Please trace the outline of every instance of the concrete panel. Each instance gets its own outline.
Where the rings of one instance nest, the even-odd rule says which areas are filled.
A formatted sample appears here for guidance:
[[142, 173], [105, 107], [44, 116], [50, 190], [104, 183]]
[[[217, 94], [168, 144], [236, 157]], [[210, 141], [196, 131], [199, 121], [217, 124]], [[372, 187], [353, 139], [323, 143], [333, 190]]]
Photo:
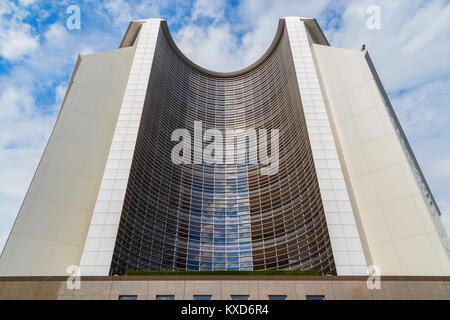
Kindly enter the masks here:
[[[87, 244], [84, 249], [81, 266], [82, 275], [89, 275], [104, 276], [109, 274], [112, 257], [125, 194], [140, 122], [140, 117], [143, 109], [156, 41], [160, 28], [161, 19], [150, 19], [143, 22], [137, 39], [132, 47], [135, 51], [136, 57], [131, 64], [130, 68], [129, 77], [118, 114], [117, 125], [114, 129], [111, 146], [108, 152], [107, 160], [96, 202], [93, 217], [90, 223]], [[98, 61], [99, 64], [103, 63], [103, 57], [108, 61], [111, 56], [92, 56], [91, 61]], [[99, 246], [93, 247], [89, 244], [95, 242], [100, 242]], [[83, 259], [86, 254], [92, 259]], [[96, 259], [91, 258], [95, 255]]]
[[186, 281], [184, 295], [184, 300], [192, 300], [195, 295], [210, 295], [213, 300], [222, 300], [222, 295], [221, 280], [199, 280], [197, 281]]
[[306, 278], [294, 276], [292, 280], [280, 279], [266, 280], [261, 276], [250, 279], [233, 280], [219, 277], [211, 281], [206, 275], [205, 280], [197, 279], [193, 280], [188, 276], [181, 279], [160, 279], [168, 277], [150, 276], [137, 279], [133, 277], [82, 277], [80, 289], [68, 289], [65, 278], [24, 277], [10, 278], [0, 278], [0, 299], [44, 299], [51, 300], [55, 299], [74, 300], [84, 299], [89, 300], [118, 300], [120, 295], [130, 295], [137, 296], [138, 300], [150, 299], [155, 300], [158, 295], [173, 295], [176, 300], [192, 300], [194, 295], [211, 295], [213, 299], [231, 300], [231, 295], [249, 295], [251, 299], [267, 300], [269, 295], [285, 295], [288, 300], [305, 300], [308, 295], [324, 296], [325, 300], [355, 300], [362, 299], [366, 300], [391, 299], [450, 299], [450, 287], [448, 277], [397, 277], [381, 278], [380, 289], [368, 289], [366, 277], [337, 277], [333, 276]]
[[185, 297], [185, 281], [181, 280], [174, 281], [162, 280], [157, 280], [153, 281], [149, 281], [147, 300], [156, 300], [156, 295], [173, 295], [176, 300], [191, 300], [193, 297]]
[[371, 299], [370, 290], [367, 288], [366, 283], [359, 281], [338, 281], [332, 285], [333, 290], [335, 299], [340, 300], [367, 300]]
[[364, 248], [366, 256], [370, 256], [372, 262], [380, 267], [382, 275], [432, 275], [441, 276], [450, 274], [450, 265], [445, 244], [447, 236], [440, 226], [437, 206], [427, 199], [432, 197], [396, 117], [368, 57], [367, 53], [318, 45], [314, 45], [312, 49], [326, 101], [327, 112], [330, 116], [333, 132], [337, 140], [338, 152], [350, 192], [349, 194], [360, 234], [367, 244]]
[[147, 296], [148, 292], [149, 282], [145, 281], [113, 281], [110, 293], [110, 300], [118, 300], [121, 295], [136, 295], [139, 300], [145, 300]]
[[0, 275], [65, 275], [68, 265], [79, 265], [82, 250], [111, 142], [133, 54], [133, 48], [124, 48], [107, 52], [79, 57], [55, 126], [7, 242], [0, 258]]
[[296, 281], [295, 284], [296, 296], [297, 300], [305, 300], [307, 295], [323, 295], [326, 300], [335, 300], [335, 295], [332, 287], [333, 283], [329, 281], [323, 281], [319, 282], [315, 281]]
[[259, 299], [262, 300], [268, 300], [269, 295], [274, 295], [276, 296], [285, 295], [288, 299], [297, 300], [296, 289], [294, 282], [290, 281], [266, 281], [262, 280], [258, 281]]
[[234, 281], [231, 280], [227, 281], [222, 281], [221, 285], [222, 289], [222, 300], [230, 300], [232, 295], [249, 296], [249, 300], [254, 300], [258, 299], [259, 295], [258, 290], [258, 282], [254, 281], [243, 281], [239, 280]]
[[[330, 237], [333, 254], [335, 258], [336, 270], [338, 275], [367, 275], [367, 263], [362, 248], [362, 241], [357, 228], [344, 177], [344, 173], [339, 160], [335, 138], [332, 133], [332, 124], [327, 113], [323, 94], [320, 89], [319, 74], [314, 61], [311, 43], [308, 39], [308, 31], [305, 27], [305, 22], [295, 17], [285, 18], [292, 54], [306, 124], [314, 161]], [[351, 145], [357, 142], [354, 137], [357, 133], [358, 126], [352, 122], [347, 126], [342, 126], [348, 144]], [[334, 245], [341, 240], [352, 242], [359, 241], [358, 250], [352, 250], [345, 246], [338, 247]], [[345, 82], [338, 75], [330, 81]], [[360, 64], [355, 69], [364, 68]], [[346, 84], [350, 87], [354, 85], [350, 82]], [[351, 113], [351, 105], [346, 110]], [[340, 100], [341, 105], [347, 102]], [[317, 134], [319, 132], [326, 134]], [[336, 218], [339, 213], [339, 219]], [[341, 219], [345, 215], [345, 219]]]
[[82, 281], [80, 289], [74, 290], [73, 299], [78, 300], [109, 300], [111, 295], [112, 281]]

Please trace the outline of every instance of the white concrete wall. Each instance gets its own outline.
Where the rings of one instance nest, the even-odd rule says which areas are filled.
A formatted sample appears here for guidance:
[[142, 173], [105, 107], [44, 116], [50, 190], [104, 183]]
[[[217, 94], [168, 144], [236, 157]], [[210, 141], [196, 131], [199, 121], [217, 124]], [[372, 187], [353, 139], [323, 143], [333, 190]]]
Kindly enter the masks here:
[[108, 156], [104, 173], [94, 210], [80, 264], [81, 275], [108, 275], [110, 268], [127, 186], [143, 108], [158, 34], [160, 29], [161, 19], [149, 19], [136, 22], [134, 24], [142, 23], [137, 40], [134, 42], [135, 55], [132, 63], [126, 88]]
[[369, 67], [364, 52], [329, 47], [314, 44], [312, 50], [319, 73], [333, 132], [338, 143], [338, 151], [344, 171], [360, 232], [367, 241], [366, 255], [371, 257], [372, 263], [380, 267], [382, 275], [450, 275], [450, 265], [446, 250], [434, 224], [432, 214], [419, 187], [418, 179], [409, 161], [401, 142], [401, 137], [388, 107]]
[[286, 17], [285, 20], [294, 62], [296, 75], [300, 93], [302, 105], [305, 118], [321, 194], [334, 258], [338, 275], [364, 275], [368, 274], [366, 258], [364, 254], [360, 237], [349, 197], [330, 124], [315, 67], [311, 50], [312, 39], [308, 36], [308, 32], [303, 21], [298, 17]]
[[130, 47], [91, 55], [80, 56], [71, 79], [59, 116], [25, 198], [0, 259], [0, 276], [66, 275], [66, 270], [69, 265], [78, 265], [98, 192], [118, 115], [134, 49]]

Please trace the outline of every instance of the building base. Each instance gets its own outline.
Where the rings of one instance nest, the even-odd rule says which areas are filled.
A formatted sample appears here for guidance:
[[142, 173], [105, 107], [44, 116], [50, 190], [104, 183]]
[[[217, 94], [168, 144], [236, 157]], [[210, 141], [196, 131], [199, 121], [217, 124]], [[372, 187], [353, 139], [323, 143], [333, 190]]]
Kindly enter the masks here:
[[246, 297], [250, 300], [268, 300], [270, 295], [291, 300], [304, 300], [310, 298], [322, 298], [326, 300], [369, 300], [390, 299], [415, 300], [419, 299], [450, 300], [450, 277], [411, 277], [385, 276], [380, 278], [380, 289], [369, 289], [367, 284], [368, 278], [356, 276], [104, 276], [100, 277], [81, 277], [79, 289], [69, 289], [67, 285], [67, 277], [0, 277], [0, 300], [38, 300], [42, 299], [51, 300], [61, 299], [70, 300], [117, 300], [122, 297], [133, 298], [140, 300], [154, 300], [158, 298], [171, 298], [177, 300], [193, 300], [195, 296], [207, 296], [214, 300], [231, 300], [233, 296]]

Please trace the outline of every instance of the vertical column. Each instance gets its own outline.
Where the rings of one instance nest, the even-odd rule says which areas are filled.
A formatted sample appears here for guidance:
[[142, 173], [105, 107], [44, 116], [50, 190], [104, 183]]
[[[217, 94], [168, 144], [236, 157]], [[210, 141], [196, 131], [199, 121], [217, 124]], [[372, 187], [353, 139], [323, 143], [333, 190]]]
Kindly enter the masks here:
[[317, 175], [333, 253], [338, 275], [367, 275], [367, 265], [345, 182], [332, 132], [313, 59], [310, 46], [311, 39], [303, 21], [297, 17], [286, 17], [285, 21], [291, 47], [300, 94]]
[[80, 263], [81, 274], [84, 276], [89, 275], [108, 275], [113, 253], [130, 171], [142, 112], [144, 104], [151, 67], [161, 21], [160, 19], [149, 19], [142, 22], [138, 37], [135, 43], [135, 54], [131, 67], [128, 81], [113, 138], [97, 199]]

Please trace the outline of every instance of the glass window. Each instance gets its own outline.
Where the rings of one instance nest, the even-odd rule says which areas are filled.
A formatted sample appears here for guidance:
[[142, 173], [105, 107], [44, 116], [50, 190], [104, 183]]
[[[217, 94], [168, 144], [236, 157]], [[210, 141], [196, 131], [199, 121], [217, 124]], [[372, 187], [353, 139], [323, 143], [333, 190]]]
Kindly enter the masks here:
[[249, 298], [249, 296], [247, 295], [232, 295], [231, 298], [231, 300], [248, 300]]
[[175, 300], [175, 299], [174, 295], [157, 295], [156, 298], [156, 300]]
[[212, 297], [209, 295], [194, 295], [193, 299], [196, 300], [212, 300]]
[[321, 295], [306, 295], [306, 300], [325, 300], [325, 296]]
[[135, 295], [120, 295], [119, 298], [119, 300], [137, 300], [137, 296]]
[[269, 295], [269, 300], [286, 300], [286, 296], [284, 295]]

